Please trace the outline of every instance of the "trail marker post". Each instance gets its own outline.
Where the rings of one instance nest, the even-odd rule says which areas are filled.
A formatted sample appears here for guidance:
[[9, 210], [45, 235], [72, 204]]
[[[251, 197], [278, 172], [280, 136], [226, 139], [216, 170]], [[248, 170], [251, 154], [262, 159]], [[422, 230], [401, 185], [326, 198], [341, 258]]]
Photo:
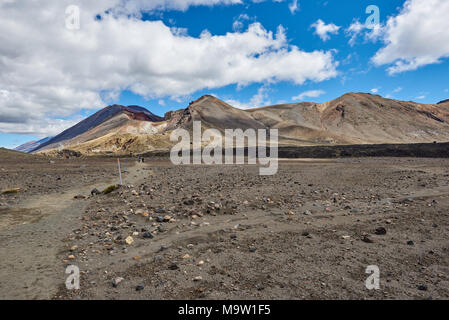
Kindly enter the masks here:
[[123, 185], [121, 171], [120, 159], [118, 158], [117, 160], [118, 164], [118, 168], [120, 180], [120, 185]]

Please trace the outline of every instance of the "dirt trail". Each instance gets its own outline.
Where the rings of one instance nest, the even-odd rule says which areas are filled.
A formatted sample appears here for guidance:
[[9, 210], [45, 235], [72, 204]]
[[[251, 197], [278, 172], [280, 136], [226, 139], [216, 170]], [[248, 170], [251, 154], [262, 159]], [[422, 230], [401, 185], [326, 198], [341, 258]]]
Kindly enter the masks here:
[[[75, 200], [74, 195], [89, 195], [91, 190], [95, 188], [101, 190], [116, 181], [109, 179], [91, 185], [65, 190], [59, 194], [41, 195], [28, 199], [17, 208], [9, 208], [7, 212], [2, 212], [0, 222], [0, 299], [50, 299], [57, 288], [66, 277], [63, 267], [56, 257], [62, 248], [63, 244], [61, 240], [80, 223], [78, 218], [82, 215], [90, 200]], [[127, 172], [123, 173], [124, 184], [134, 184], [139, 177], [136, 173], [141, 164], [126, 168]]]

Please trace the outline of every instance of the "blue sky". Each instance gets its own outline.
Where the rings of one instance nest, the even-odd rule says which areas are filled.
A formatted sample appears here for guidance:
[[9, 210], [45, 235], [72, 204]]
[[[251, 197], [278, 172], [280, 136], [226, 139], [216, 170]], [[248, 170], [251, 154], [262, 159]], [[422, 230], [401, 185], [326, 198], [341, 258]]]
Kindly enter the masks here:
[[[449, 98], [449, 52], [443, 51], [434, 56], [420, 50], [407, 49], [407, 43], [387, 46], [391, 40], [415, 43], [423, 39], [412, 39], [414, 30], [408, 25], [398, 25], [403, 29], [397, 30], [387, 26], [387, 21], [409, 14], [411, 19], [420, 14], [419, 10], [424, 10], [419, 0], [413, 0], [409, 12], [404, 11], [405, 0], [298, 0], [298, 10], [290, 10], [293, 0], [275, 1], [268, 0], [260, 2], [246, 1], [242, 3], [226, 4], [221, 3], [210, 7], [202, 5], [179, 8], [175, 5], [162, 8], [140, 8], [133, 18], [145, 23], [158, 22], [178, 33], [181, 42], [183, 38], [200, 39], [206, 29], [212, 36], [228, 38], [230, 34], [243, 33], [252, 25], [259, 23], [266, 32], [272, 32], [275, 39], [278, 28], [282, 26], [286, 41], [283, 46], [289, 50], [294, 47], [304, 52], [321, 52], [331, 54], [334, 71], [326, 74], [323, 79], [317, 80], [309, 73], [302, 82], [293, 76], [278, 75], [275, 70], [268, 76], [245, 81], [232, 79], [232, 75], [222, 75], [225, 80], [219, 83], [203, 84], [190, 88], [186, 87], [187, 80], [182, 80], [183, 94], [177, 95], [169, 90], [164, 90], [164, 82], [156, 82], [160, 89], [138, 88], [132, 80], [121, 80], [114, 84], [103, 84], [90, 87], [84, 91], [91, 95], [98, 93], [99, 99], [92, 98], [89, 103], [82, 101], [77, 108], [77, 97], [74, 93], [66, 103], [72, 107], [57, 109], [44, 106], [48, 97], [34, 90], [29, 103], [29, 108], [39, 110], [39, 115], [28, 121], [33, 124], [33, 130], [14, 129], [14, 121], [0, 120], [6, 123], [0, 130], [0, 146], [11, 148], [28, 141], [41, 138], [47, 134], [53, 134], [109, 104], [140, 105], [161, 116], [168, 111], [186, 107], [188, 103], [204, 94], [212, 94], [238, 107], [245, 108], [265, 105], [306, 101], [325, 102], [348, 92], [372, 92], [389, 98], [427, 103], [433, 103]], [[374, 3], [379, 9], [381, 30], [378, 36], [368, 37], [371, 30], [362, 28], [352, 42], [348, 28], [358, 22], [363, 26], [368, 16], [365, 9]], [[405, 71], [391, 72], [391, 68], [398, 62], [404, 61], [410, 65], [418, 61], [418, 66], [409, 68]], [[320, 34], [314, 26], [320, 19], [325, 27], [332, 26], [338, 31]], [[78, 83], [90, 81], [89, 74], [85, 79], [72, 77], [66, 86], [74, 86]], [[170, 86], [181, 78], [190, 76], [186, 71], [186, 75], [167, 77], [166, 87]], [[59, 94], [49, 102], [54, 103], [59, 107], [65, 102], [66, 97]], [[23, 85], [10, 88], [9, 96], [16, 90], [28, 94], [28, 88]], [[386, 54], [378, 61], [372, 59], [385, 47]], [[428, 0], [437, 11], [440, 0]], [[80, 58], [90, 63], [91, 52], [85, 56], [81, 53]], [[0, 103], [0, 107], [9, 112], [16, 110]], [[114, 77], [113, 73], [109, 74], [103, 72], [102, 77]], [[435, 29], [446, 27], [437, 21]], [[192, 79], [199, 77], [196, 71], [192, 71]], [[128, 39], [124, 38], [121, 43], [126, 47]], [[153, 50], [150, 43], [144, 50]], [[116, 64], [121, 62], [118, 51]], [[301, 67], [300, 61], [291, 68]], [[221, 57], [214, 56], [218, 63]], [[325, 71], [316, 69], [317, 74]], [[52, 124], [46, 129], [47, 122]], [[258, 68], [265, 68], [259, 64]], [[28, 125], [15, 121], [21, 125]]]

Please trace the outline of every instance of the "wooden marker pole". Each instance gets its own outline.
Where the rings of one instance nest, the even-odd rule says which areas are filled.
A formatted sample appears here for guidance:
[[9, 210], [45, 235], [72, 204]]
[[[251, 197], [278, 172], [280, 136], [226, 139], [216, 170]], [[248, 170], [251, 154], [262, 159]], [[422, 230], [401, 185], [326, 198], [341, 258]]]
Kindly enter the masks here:
[[123, 185], [122, 181], [121, 168], [120, 164], [120, 160], [119, 158], [117, 159], [118, 165], [119, 174], [120, 180], [120, 185]]

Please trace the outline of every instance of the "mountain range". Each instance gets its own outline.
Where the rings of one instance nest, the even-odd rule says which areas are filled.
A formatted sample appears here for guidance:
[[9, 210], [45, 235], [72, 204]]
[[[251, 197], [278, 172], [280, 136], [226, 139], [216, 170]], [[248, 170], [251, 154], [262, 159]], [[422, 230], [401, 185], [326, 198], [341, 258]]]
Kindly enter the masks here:
[[86, 155], [103, 154], [136, 154], [159, 150], [168, 150], [174, 143], [170, 141], [170, 132], [177, 128], [191, 130], [193, 121], [202, 121], [202, 129], [215, 128], [222, 132], [226, 129], [279, 129], [279, 146], [348, 145], [355, 144], [414, 143], [449, 142], [449, 99], [436, 104], [422, 104], [410, 101], [403, 101], [387, 99], [380, 96], [366, 93], [348, 93], [336, 99], [323, 103], [305, 102], [277, 105], [245, 110], [235, 108], [223, 101], [210, 95], [206, 95], [190, 103], [187, 108], [168, 112], [162, 117], [155, 115], [143, 107], [112, 105], [101, 110], [58, 135], [52, 138], [47, 138], [37, 142], [30, 142], [15, 149], [19, 151], [50, 154], [66, 148]]

